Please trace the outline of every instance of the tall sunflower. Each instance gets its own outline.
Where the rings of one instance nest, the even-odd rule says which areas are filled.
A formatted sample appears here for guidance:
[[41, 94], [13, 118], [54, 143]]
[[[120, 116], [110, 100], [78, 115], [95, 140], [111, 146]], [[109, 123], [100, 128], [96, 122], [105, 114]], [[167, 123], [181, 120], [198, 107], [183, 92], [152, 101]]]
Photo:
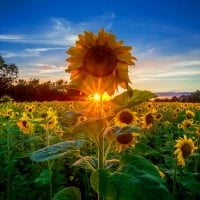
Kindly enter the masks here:
[[135, 65], [136, 58], [131, 55], [132, 46], [123, 46], [123, 41], [116, 41], [116, 38], [114, 34], [105, 32], [104, 29], [100, 29], [97, 35], [92, 32], [85, 31], [84, 34], [79, 34], [78, 39], [75, 46], [68, 49], [66, 53], [70, 55], [66, 60], [69, 64], [65, 72], [71, 73], [71, 84], [78, 87], [86, 93], [90, 94], [97, 92], [100, 94], [107, 92], [111, 97], [119, 86], [127, 90], [130, 80], [128, 74], [128, 65]]
[[180, 137], [177, 141], [176, 139], [176, 146], [175, 144], [176, 151], [175, 149], [174, 155], [177, 155], [178, 166], [179, 165], [184, 167], [185, 165], [185, 161], [191, 153], [192, 154], [197, 148], [197, 146], [196, 148], [192, 139], [188, 139], [186, 135], [185, 134], [183, 138]]

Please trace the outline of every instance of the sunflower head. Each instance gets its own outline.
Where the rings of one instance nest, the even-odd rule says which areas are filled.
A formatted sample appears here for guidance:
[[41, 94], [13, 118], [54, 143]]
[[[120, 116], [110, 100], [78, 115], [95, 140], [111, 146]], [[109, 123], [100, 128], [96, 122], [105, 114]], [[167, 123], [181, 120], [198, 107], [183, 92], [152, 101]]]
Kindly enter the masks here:
[[154, 117], [154, 118], [156, 121], [160, 121], [162, 118], [162, 114], [160, 113], [156, 113]]
[[141, 124], [142, 128], [150, 129], [152, 126], [154, 121], [154, 117], [152, 113], [147, 113], [141, 117]]
[[186, 112], [186, 116], [189, 120], [190, 119], [194, 118], [195, 115], [194, 112], [193, 112], [189, 110], [187, 110]]
[[138, 142], [134, 136], [134, 133], [129, 133], [123, 134], [124, 133], [117, 135], [116, 138], [116, 148], [118, 152], [120, 152], [124, 149], [130, 147], [134, 147], [137, 142]]
[[139, 119], [134, 112], [133, 112], [129, 109], [124, 109], [122, 110], [116, 114], [116, 115], [114, 119], [116, 125], [121, 126], [134, 125], [138, 123]]
[[21, 131], [25, 134], [30, 134], [33, 130], [33, 126], [32, 125], [28, 120], [21, 118], [17, 123], [18, 126]]
[[132, 47], [128, 46], [123, 46], [123, 41], [116, 41], [115, 34], [105, 32], [104, 29], [101, 29], [96, 36], [93, 32], [85, 31], [84, 34], [78, 35], [78, 39], [75, 46], [68, 49], [67, 53], [70, 56], [65, 60], [68, 62], [68, 66], [66, 72], [71, 73], [71, 84], [80, 88], [86, 93], [91, 94], [97, 93], [102, 94], [106, 91], [111, 97], [119, 86], [126, 89], [128, 88], [128, 83], [130, 82], [128, 74], [128, 65], [134, 65], [135, 57], [131, 55], [131, 51]]
[[185, 161], [191, 153], [192, 154], [197, 148], [197, 146], [196, 148], [192, 139], [188, 139], [186, 135], [185, 134], [183, 138], [180, 137], [177, 141], [176, 139], [175, 149], [176, 147], [176, 149], [174, 153], [174, 154], [177, 155], [178, 166], [179, 165], [184, 167], [185, 165]]
[[193, 125], [193, 119], [186, 119], [182, 121], [181, 125], [183, 130], [187, 130], [189, 128]]

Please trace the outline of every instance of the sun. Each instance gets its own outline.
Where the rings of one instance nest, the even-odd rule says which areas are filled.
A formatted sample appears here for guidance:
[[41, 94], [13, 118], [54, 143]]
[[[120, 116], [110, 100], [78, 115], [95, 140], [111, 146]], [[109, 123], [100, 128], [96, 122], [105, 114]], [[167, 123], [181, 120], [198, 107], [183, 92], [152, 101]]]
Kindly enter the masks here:
[[68, 64], [66, 72], [71, 73], [70, 79], [71, 79], [70, 84], [82, 90], [89, 95], [96, 93], [96, 92], [101, 95], [105, 92], [110, 96], [111, 96], [117, 91], [119, 86], [125, 89], [128, 89], [128, 84], [131, 83], [128, 74], [128, 66], [134, 66], [136, 58], [131, 54], [132, 46], [123, 46], [123, 41], [116, 41], [116, 38], [114, 34], [105, 32], [104, 29], [100, 29], [96, 36], [93, 32], [85, 31], [84, 34], [79, 34], [75, 46], [71, 47], [66, 51], [69, 56], [66, 60]]
[[96, 101], [100, 101], [101, 97], [98, 93], [95, 93], [93, 97], [94, 100]]
[[96, 92], [94, 95], [91, 95], [87, 98], [90, 100], [96, 101], [97, 102], [101, 100], [104, 101], [110, 101], [111, 99], [111, 98], [105, 91], [101, 96], [100, 94]]

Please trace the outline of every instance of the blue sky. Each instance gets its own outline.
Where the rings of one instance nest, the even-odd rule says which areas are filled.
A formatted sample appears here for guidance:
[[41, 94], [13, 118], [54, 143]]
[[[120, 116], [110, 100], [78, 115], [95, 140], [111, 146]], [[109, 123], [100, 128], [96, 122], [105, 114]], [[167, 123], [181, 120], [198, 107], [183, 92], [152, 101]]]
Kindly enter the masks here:
[[1, 21], [0, 30], [0, 53], [7, 63], [15, 63], [19, 69], [19, 78], [29, 79], [32, 78], [38, 78], [42, 81], [63, 79], [68, 81], [70, 74], [63, 72], [67, 65], [66, 60], [67, 56], [66, 51], [70, 46], [73, 46], [77, 38], [77, 34], [81, 34], [86, 30], [96, 33], [101, 28], [116, 35], [117, 40], [124, 40], [124, 45], [133, 46], [133, 55], [137, 58], [136, 67], [130, 67], [129, 73], [132, 83], [133, 89], [149, 90], [153, 92], [172, 91], [187, 91], [192, 92], [200, 88], [200, 0], [98, 0], [36, 0], [0, 0], [1, 9], [0, 16]]

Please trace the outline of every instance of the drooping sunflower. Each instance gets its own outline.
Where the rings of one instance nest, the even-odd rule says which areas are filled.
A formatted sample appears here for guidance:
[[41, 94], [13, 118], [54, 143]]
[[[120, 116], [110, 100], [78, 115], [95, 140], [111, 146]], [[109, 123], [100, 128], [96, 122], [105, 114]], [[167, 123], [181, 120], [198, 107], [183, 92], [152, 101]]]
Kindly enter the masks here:
[[116, 115], [114, 119], [116, 125], [121, 127], [129, 125], [134, 125], [138, 124], [139, 120], [139, 119], [136, 115], [136, 113], [131, 111], [132, 110], [125, 108], [127, 109], [124, 109], [118, 112]]
[[111, 97], [119, 86], [127, 90], [130, 80], [128, 74], [128, 66], [135, 65], [136, 58], [131, 55], [132, 46], [123, 46], [123, 41], [116, 41], [116, 38], [114, 34], [105, 32], [104, 29], [100, 29], [97, 35], [92, 32], [86, 31], [82, 34], [78, 34], [78, 39], [75, 46], [68, 49], [67, 53], [69, 56], [66, 60], [69, 64], [65, 72], [71, 73], [71, 84], [78, 87], [86, 93], [91, 94], [97, 92], [98, 94], [102, 94], [106, 91]]
[[175, 153], [174, 151], [174, 155], [177, 155], [178, 166], [179, 165], [184, 167], [185, 165], [185, 161], [191, 153], [192, 154], [197, 148], [196, 146], [195, 148], [195, 145], [192, 139], [188, 139], [186, 135], [184, 135], [183, 139], [181, 136], [177, 141], [176, 139], [176, 143], [174, 147], [176, 148]]

